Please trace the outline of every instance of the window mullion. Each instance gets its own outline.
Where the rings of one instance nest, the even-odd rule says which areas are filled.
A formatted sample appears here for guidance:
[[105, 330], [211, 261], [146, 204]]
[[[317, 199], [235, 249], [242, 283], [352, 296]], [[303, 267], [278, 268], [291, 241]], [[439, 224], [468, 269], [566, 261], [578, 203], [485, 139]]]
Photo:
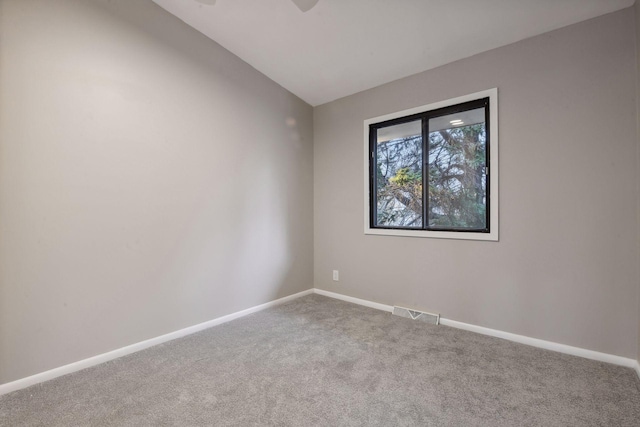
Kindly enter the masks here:
[[429, 151], [429, 140], [428, 136], [429, 134], [428, 117], [424, 116], [422, 119], [422, 156], [423, 168], [422, 175], [423, 173], [422, 191], [423, 221], [422, 228], [426, 230], [428, 226], [429, 199], [428, 195], [429, 185], [429, 159], [428, 155]]
[[372, 126], [370, 127], [369, 156], [370, 189], [369, 196], [370, 216], [369, 220], [372, 227], [377, 226], [378, 225], [377, 214], [377, 176], [376, 172], [377, 168], [377, 129]]

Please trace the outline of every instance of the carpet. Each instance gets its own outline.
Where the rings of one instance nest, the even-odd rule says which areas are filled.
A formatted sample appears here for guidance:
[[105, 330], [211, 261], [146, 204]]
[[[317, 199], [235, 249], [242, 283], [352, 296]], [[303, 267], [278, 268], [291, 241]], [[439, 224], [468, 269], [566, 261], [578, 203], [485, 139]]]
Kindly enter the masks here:
[[388, 313], [316, 295], [311, 295], [94, 367], [0, 397], [0, 426], [259, 426], [640, 426], [640, 381], [632, 369], [566, 355], [443, 326], [437, 326], [392, 315]]

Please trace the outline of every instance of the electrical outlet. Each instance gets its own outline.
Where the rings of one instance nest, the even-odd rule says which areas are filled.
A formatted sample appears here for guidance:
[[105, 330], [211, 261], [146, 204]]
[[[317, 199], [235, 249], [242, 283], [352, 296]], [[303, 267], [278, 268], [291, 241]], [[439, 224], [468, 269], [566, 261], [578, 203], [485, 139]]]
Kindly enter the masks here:
[[337, 270], [333, 270], [333, 281], [339, 281], [339, 271]]

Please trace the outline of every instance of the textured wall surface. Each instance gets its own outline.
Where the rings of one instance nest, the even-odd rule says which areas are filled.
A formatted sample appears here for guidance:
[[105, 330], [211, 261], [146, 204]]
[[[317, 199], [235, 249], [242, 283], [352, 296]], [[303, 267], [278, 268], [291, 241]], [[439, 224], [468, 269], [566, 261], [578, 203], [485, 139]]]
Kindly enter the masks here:
[[[440, 67], [314, 108], [314, 198], [315, 202], [314, 281], [318, 288], [379, 302], [441, 313], [445, 318], [636, 359], [638, 335], [638, 173], [636, 127], [636, 60], [633, 10], [626, 9]], [[483, 242], [363, 235], [363, 120], [483, 90], [495, 87], [499, 88], [500, 242]], [[332, 282], [332, 269], [340, 269], [340, 282]]]
[[192, 325], [310, 288], [313, 280], [312, 108], [213, 42], [149, 1], [93, 1], [79, 0], [34, 1], [4, 0], [0, 1], [0, 293], [0, 383], [4, 383]]

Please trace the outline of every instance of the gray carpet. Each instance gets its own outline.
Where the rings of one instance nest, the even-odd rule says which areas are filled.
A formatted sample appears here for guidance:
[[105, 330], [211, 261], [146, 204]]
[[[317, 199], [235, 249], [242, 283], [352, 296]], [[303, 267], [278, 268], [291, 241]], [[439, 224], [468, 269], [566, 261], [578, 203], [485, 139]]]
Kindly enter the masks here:
[[95, 367], [0, 397], [0, 426], [112, 426], [180, 425], [251, 426], [255, 425], [310, 426], [640, 426], [640, 381], [631, 369], [560, 354], [442, 326], [431, 325], [316, 295], [312, 295]]

